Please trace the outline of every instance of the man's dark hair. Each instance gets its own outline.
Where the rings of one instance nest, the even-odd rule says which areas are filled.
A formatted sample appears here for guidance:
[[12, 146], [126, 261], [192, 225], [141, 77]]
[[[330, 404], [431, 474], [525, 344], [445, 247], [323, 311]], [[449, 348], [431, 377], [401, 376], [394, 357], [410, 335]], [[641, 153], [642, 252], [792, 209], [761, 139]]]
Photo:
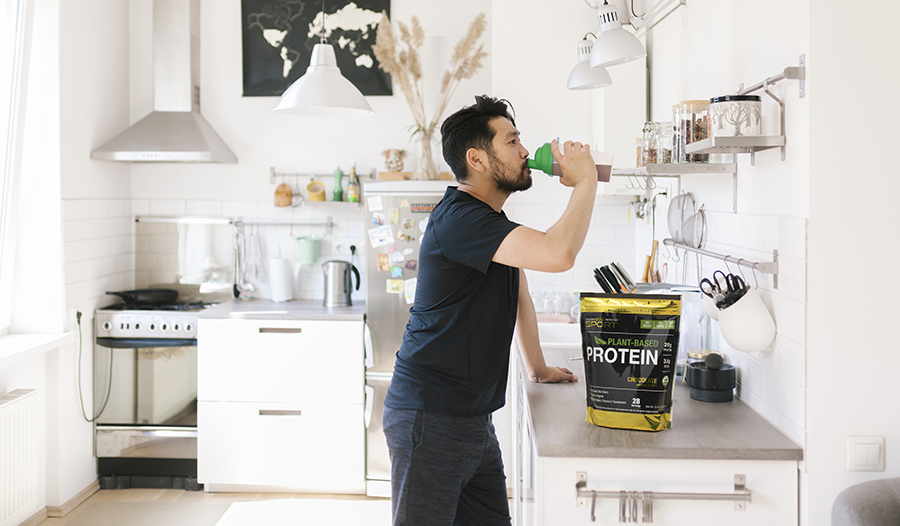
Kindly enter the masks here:
[[480, 149], [492, 153], [492, 143], [495, 133], [488, 122], [497, 117], [507, 118], [515, 127], [514, 112], [511, 104], [504, 99], [498, 99], [485, 95], [475, 96], [476, 104], [464, 107], [451, 115], [444, 121], [441, 127], [443, 157], [459, 181], [463, 181], [467, 176], [466, 152], [471, 148]]

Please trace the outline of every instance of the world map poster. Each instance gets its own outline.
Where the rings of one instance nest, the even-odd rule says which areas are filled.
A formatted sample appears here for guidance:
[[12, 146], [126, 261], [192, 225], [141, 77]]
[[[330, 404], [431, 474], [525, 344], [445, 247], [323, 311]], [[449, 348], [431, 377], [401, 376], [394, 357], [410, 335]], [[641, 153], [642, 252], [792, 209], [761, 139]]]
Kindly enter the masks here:
[[[279, 96], [296, 80], [306, 73], [314, 45], [321, 42], [323, 22], [323, 4], [314, 0], [242, 0], [243, 96]], [[375, 42], [377, 28], [384, 10], [390, 18], [390, 0], [358, 0], [350, 3], [345, 0], [325, 0], [324, 5], [324, 40], [334, 48], [338, 65], [344, 77], [351, 81], [364, 95], [392, 95], [390, 76], [380, 69], [372, 49]]]

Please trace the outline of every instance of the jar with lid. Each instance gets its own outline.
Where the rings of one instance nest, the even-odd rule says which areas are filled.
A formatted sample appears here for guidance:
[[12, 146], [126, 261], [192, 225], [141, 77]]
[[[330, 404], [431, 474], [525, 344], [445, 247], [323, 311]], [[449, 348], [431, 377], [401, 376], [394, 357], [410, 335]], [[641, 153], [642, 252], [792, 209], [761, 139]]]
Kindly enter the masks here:
[[708, 119], [709, 109], [709, 100], [687, 100], [673, 106], [674, 126], [674, 163], [684, 163], [709, 162], [709, 154], [687, 154], [686, 145], [703, 140], [709, 137], [709, 123]]
[[656, 148], [657, 154], [657, 162], [663, 164], [673, 163], [674, 139], [674, 123], [670, 121], [668, 122], [661, 122], [657, 123], [657, 144]]
[[761, 97], [754, 95], [727, 95], [710, 99], [710, 136], [719, 137], [757, 136], [761, 135]]
[[641, 161], [639, 166], [645, 166], [657, 163], [657, 123], [653, 122], [645, 122], [643, 129], [643, 135], [641, 147]]

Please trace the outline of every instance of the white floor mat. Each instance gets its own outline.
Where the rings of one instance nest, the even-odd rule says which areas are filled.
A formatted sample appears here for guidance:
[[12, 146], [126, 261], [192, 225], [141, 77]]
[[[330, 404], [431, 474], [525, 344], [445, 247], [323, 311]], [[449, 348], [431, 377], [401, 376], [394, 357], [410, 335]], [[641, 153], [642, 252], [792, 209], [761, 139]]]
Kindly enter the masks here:
[[215, 526], [254, 526], [264, 524], [280, 525], [285, 524], [301, 526], [356, 526], [360, 525], [383, 526], [391, 526], [391, 503], [387, 500], [328, 500], [306, 499], [278, 500], [233, 503]]

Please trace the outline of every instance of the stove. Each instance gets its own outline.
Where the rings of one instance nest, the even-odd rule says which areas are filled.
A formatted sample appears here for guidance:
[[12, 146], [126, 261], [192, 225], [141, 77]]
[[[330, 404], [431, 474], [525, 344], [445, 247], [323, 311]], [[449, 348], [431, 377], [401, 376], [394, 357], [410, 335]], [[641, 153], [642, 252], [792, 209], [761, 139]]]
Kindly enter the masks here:
[[158, 305], [116, 304], [96, 310], [94, 319], [96, 341], [98, 345], [115, 348], [180, 346], [196, 345], [198, 313], [210, 305], [210, 303], [196, 302], [192, 303], [175, 303]]
[[197, 403], [197, 327], [200, 312], [213, 304], [201, 302], [176, 302], [156, 305], [120, 303], [99, 309], [94, 312], [95, 348], [95, 407], [99, 407], [95, 422], [95, 443], [102, 489], [118, 488], [123, 476], [131, 480], [125, 487], [171, 487], [145, 484], [147, 480], [171, 480], [172, 487], [199, 489], [196, 479]]

